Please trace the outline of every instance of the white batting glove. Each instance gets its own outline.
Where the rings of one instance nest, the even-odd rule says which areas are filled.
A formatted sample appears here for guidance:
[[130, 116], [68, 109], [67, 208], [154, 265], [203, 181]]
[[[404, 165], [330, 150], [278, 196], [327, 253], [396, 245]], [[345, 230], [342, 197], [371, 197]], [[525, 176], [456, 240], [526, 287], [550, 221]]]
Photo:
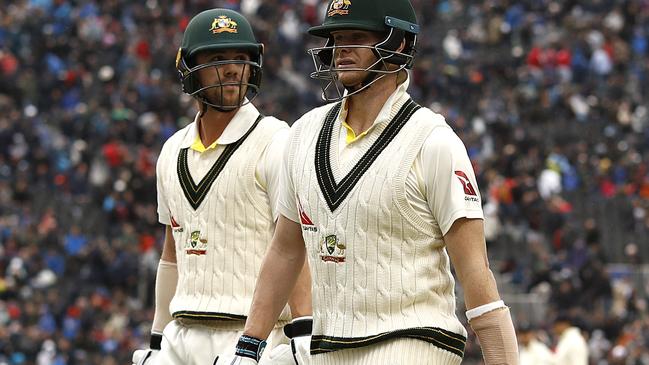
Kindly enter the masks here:
[[310, 364], [310, 353], [311, 335], [297, 337], [291, 340], [291, 342], [295, 364], [300, 365], [306, 365]]
[[269, 355], [268, 360], [270, 364], [277, 365], [306, 365], [310, 364], [310, 347], [312, 327], [312, 317], [302, 317], [294, 319], [291, 323], [286, 325], [284, 328], [285, 335], [290, 338], [290, 344], [280, 344], [273, 349]]
[[144, 349], [138, 349], [140, 350], [135, 350], [132, 357], [132, 361], [133, 365], [140, 365], [151, 364], [155, 363], [155, 359], [160, 350]]
[[259, 363], [258, 362], [251, 358], [239, 356], [235, 356], [232, 360], [232, 361], [226, 364], [233, 365], [256, 365]]
[[280, 344], [275, 346], [264, 360], [262, 365], [270, 364], [285, 365], [294, 365], [295, 363], [293, 357], [292, 350], [290, 344]]
[[132, 364], [137, 365], [154, 364], [157, 356], [160, 350], [161, 346], [162, 335], [157, 333], [152, 333], [150, 341], [150, 349], [143, 349], [135, 350], [132, 356]]

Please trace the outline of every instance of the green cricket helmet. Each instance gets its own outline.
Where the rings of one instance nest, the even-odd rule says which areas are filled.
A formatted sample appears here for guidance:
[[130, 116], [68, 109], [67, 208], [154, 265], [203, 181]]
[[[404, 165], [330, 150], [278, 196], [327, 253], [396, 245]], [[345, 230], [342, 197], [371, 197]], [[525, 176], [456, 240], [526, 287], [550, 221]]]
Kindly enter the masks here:
[[[313, 58], [315, 71], [310, 74], [311, 78], [324, 81], [322, 97], [327, 101], [336, 101], [364, 90], [379, 79], [388, 74], [397, 73], [404, 69], [409, 69], [413, 66], [416, 49], [416, 43], [419, 27], [414, 9], [409, 0], [330, 0], [324, 21], [321, 25], [312, 27], [307, 31], [312, 35], [328, 39], [323, 47], [312, 48], [307, 51]], [[341, 89], [347, 87], [339, 84], [337, 75], [341, 70], [335, 67], [333, 54], [337, 48], [370, 48], [377, 57], [377, 61], [367, 68], [361, 69], [354, 69], [346, 68], [345, 71], [368, 71], [368, 76], [359, 86], [352, 90], [348, 89], [345, 95]], [[383, 33], [386, 37], [375, 45], [354, 45], [336, 46], [331, 32], [340, 30], [361, 30]], [[405, 48], [398, 52], [400, 45], [405, 39]], [[388, 67], [388, 64], [397, 65], [396, 69]], [[336, 94], [331, 95], [331, 90], [335, 87]]]
[[[262, 75], [263, 45], [257, 42], [251, 26], [244, 16], [233, 10], [216, 8], [201, 12], [190, 20], [185, 30], [181, 46], [178, 51], [176, 59], [176, 67], [180, 74], [183, 91], [196, 98], [201, 102], [222, 111], [233, 110], [250, 101], [258, 94]], [[242, 64], [250, 69], [250, 75], [248, 80], [243, 79], [245, 72], [241, 72], [241, 79], [237, 82], [221, 80], [220, 74], [218, 84], [202, 85], [197, 71], [209, 67], [218, 67], [228, 64]], [[196, 57], [201, 51], [238, 50], [244, 51], [250, 55], [250, 61], [240, 60], [221, 60], [200, 64], [196, 64]], [[209, 100], [205, 91], [212, 88], [220, 88], [231, 85], [238, 85], [240, 94], [238, 105], [224, 105], [222, 92], [220, 100]], [[243, 102], [247, 96], [247, 101]]]

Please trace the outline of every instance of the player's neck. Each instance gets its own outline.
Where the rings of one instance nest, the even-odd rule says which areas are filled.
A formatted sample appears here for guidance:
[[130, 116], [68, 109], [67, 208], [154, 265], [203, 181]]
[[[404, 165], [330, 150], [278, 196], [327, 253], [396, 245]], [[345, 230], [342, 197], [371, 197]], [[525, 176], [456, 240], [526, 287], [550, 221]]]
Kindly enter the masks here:
[[363, 133], [371, 127], [383, 107], [385, 103], [398, 87], [398, 84], [396, 75], [389, 75], [376, 81], [369, 87], [361, 93], [350, 96], [348, 102], [348, 110], [346, 122], [354, 131], [356, 135]]
[[236, 113], [238, 109], [227, 112], [221, 112], [211, 108], [207, 108], [206, 112], [201, 117], [198, 122], [199, 123], [198, 127], [202, 144], [205, 146], [209, 146], [217, 140], [222, 134], [225, 129]]

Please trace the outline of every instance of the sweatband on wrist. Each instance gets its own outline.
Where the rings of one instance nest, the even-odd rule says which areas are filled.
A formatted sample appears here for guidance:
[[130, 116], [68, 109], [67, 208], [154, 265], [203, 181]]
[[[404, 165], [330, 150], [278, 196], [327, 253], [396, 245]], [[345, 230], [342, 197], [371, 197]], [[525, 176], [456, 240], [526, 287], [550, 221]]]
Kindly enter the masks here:
[[469, 321], [481, 315], [499, 308], [504, 308], [506, 307], [502, 299], [494, 302], [488, 303], [466, 311], [466, 316]]
[[161, 350], [161, 348], [162, 334], [158, 333], [151, 333], [150, 344], [149, 348], [153, 350]]
[[289, 324], [285, 325], [283, 330], [285, 334], [288, 338], [291, 338], [311, 335], [313, 323], [313, 320], [311, 316], [304, 316], [292, 320]]
[[258, 338], [246, 335], [242, 335], [239, 339], [236, 348], [235, 354], [238, 356], [250, 358], [258, 362], [261, 357], [266, 346], [266, 341]]

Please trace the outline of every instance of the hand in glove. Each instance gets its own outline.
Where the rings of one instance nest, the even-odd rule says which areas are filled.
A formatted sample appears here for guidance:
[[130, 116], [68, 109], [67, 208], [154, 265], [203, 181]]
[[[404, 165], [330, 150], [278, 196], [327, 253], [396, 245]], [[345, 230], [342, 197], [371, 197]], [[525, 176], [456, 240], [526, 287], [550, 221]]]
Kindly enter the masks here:
[[284, 327], [284, 331], [287, 337], [291, 339], [289, 344], [282, 344], [275, 347], [271, 352], [268, 359], [271, 364], [284, 365], [306, 365], [310, 363], [310, 347], [312, 327], [312, 317], [301, 317], [295, 319]]
[[132, 356], [132, 361], [133, 365], [140, 365], [151, 364], [155, 363], [155, 358], [159, 352], [161, 348], [162, 335], [157, 333], [152, 333], [150, 341], [150, 349], [143, 349], [135, 350]]

